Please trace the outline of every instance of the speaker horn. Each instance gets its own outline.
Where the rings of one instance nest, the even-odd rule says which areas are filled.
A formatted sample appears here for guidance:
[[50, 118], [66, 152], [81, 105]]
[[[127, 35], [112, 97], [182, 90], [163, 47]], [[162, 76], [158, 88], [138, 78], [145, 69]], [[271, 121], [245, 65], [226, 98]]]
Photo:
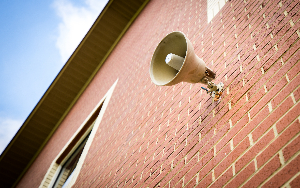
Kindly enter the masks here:
[[177, 31], [169, 34], [160, 42], [156, 48], [152, 57], [150, 68], [150, 76], [153, 83], [160, 86], [171, 86], [178, 83], [182, 82], [195, 83], [199, 83], [206, 84], [210, 90], [210, 91], [202, 87], [204, 89], [212, 96], [215, 97], [214, 101], [219, 100], [222, 93], [223, 88], [224, 84], [220, 83], [217, 85], [212, 82], [216, 75], [212, 70], [205, 66], [205, 62], [194, 53], [194, 49], [191, 43], [187, 37], [181, 32]]
[[150, 68], [150, 76], [153, 83], [157, 85], [164, 86], [170, 86], [181, 82], [196, 83], [201, 83], [206, 84], [211, 81], [215, 78], [215, 73], [205, 65], [205, 62], [201, 59], [194, 53], [194, 49], [191, 43], [187, 37], [181, 32], [172, 32], [165, 37], [158, 45], [152, 57]]

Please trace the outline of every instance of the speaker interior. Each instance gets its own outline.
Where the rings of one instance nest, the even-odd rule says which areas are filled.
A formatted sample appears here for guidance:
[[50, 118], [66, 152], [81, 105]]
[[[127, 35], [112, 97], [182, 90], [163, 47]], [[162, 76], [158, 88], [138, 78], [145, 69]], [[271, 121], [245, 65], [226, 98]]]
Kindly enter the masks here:
[[[151, 62], [150, 71], [150, 75], [153, 82], [157, 85], [165, 85], [172, 81], [180, 70], [178, 71], [166, 64], [165, 60], [167, 55], [171, 53], [182, 57], [185, 58], [187, 51], [187, 44], [186, 39], [183, 33], [179, 32], [174, 32], [169, 34], [159, 43], [153, 55]], [[184, 61], [183, 64], [185, 63]]]

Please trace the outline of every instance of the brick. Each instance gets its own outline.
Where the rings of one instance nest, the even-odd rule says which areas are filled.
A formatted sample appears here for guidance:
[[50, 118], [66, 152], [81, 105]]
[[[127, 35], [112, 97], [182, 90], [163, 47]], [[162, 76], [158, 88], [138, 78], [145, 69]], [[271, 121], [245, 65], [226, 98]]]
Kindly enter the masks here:
[[[260, 99], [261, 98], [263, 99], [261, 100], [250, 110], [250, 114], [253, 116], [255, 116], [259, 110], [261, 110], [267, 103], [272, 96], [272, 93], [274, 96], [275, 92], [274, 92], [269, 91], [266, 95], [264, 89], [263, 87], [258, 91], [258, 95], [255, 95], [254, 101], [255, 99], [256, 101]], [[284, 85], [285, 84], [281, 82], [277, 85], [281, 85], [279, 87]], [[249, 99], [252, 100], [254, 99]], [[264, 95], [265, 93], [265, 97]]]
[[204, 178], [200, 176], [199, 177], [199, 181], [196, 187], [200, 187], [198, 188], [204, 187], [208, 187], [208, 184], [209, 186], [212, 182], [212, 172], [209, 172]]
[[234, 105], [234, 110], [238, 112], [232, 116], [231, 119], [233, 124], [236, 124], [239, 120], [240, 122], [241, 117], [245, 114], [247, 114], [247, 111], [245, 109], [241, 110], [241, 108], [245, 103], [246, 101], [244, 96], [241, 100], [240, 99], [236, 105], [235, 107]]
[[293, 102], [291, 98], [288, 98], [274, 111], [252, 132], [253, 140], [254, 142], [270, 127], [275, 123], [277, 119], [281, 117], [289, 108], [293, 106]]
[[[192, 174], [196, 174], [199, 169], [201, 169], [207, 162], [208, 161], [212, 158], [213, 154], [213, 152], [211, 152], [207, 154], [195, 165], [193, 167], [190, 171], [189, 174], [192, 173]], [[168, 180], [169, 178], [174, 176], [177, 172], [182, 172], [175, 169], [178, 169], [178, 166], [174, 167], [177, 168], [170, 171], [173, 173], [169, 173], [165, 179]], [[182, 175], [177, 175], [177, 178], [182, 177]], [[163, 185], [166, 183], [162, 182], [162, 186]], [[204, 171], [205, 173], [205, 170]]]
[[277, 155], [267, 163], [264, 167], [257, 172], [255, 174], [244, 186], [245, 187], [257, 187], [266, 179], [272, 174], [282, 165], [280, 163], [279, 156]]
[[[250, 74], [246, 75], [245, 79], [249, 80], [244, 87], [247, 86], [245, 87], [250, 88], [252, 89], [248, 91], [249, 96], [247, 97], [251, 98], [256, 92], [258, 90], [251, 87], [253, 86], [257, 87], [255, 84], [260, 77], [260, 74], [255, 74], [252, 78], [252, 76], [253, 75]], [[247, 77], [249, 76], [250, 78]], [[255, 72], [257, 72], [256, 70]]]
[[197, 184], [196, 183], [197, 176], [194, 176], [191, 180], [187, 180], [189, 181], [184, 185], [187, 187], [193, 187]]
[[282, 91], [278, 93], [274, 99], [273, 98], [272, 103], [274, 106], [275, 107], [282, 102], [283, 99], [287, 96], [299, 85], [300, 79], [300, 74], [299, 74], [284, 87]]
[[251, 131], [252, 130], [266, 117], [269, 113], [268, 107], [265, 107], [246, 125], [244, 127], [236, 136], [234, 136], [233, 140], [234, 146], [235, 146], [242, 141], [241, 140], [245, 138]]
[[[299, 45], [300, 41], [298, 39], [295, 44], [292, 45], [294, 46], [283, 46], [283, 49], [286, 49], [286, 51], [282, 56], [282, 61], [286, 63], [288, 61], [292, 61], [293, 66], [298, 60], [298, 57], [297, 59], [299, 52]], [[288, 24], [285, 26], [289, 27]], [[296, 36], [296, 33], [293, 34]], [[297, 24], [298, 25], [300, 22], [297, 23]], [[291, 42], [295, 42], [293, 41], [291, 40]], [[290, 33], [293, 31], [288, 32]], [[285, 48], [288, 47], [290, 48]]]
[[294, 136], [300, 131], [300, 125], [298, 121], [292, 123], [283, 133], [266, 148], [261, 154], [257, 156], [257, 164], [258, 168], [260, 167], [277, 152]]
[[300, 136], [299, 134], [296, 138], [283, 149], [283, 154], [284, 158], [286, 161], [290, 159], [294, 154], [300, 150]]
[[215, 177], [219, 177], [222, 172], [231, 165], [233, 161], [241, 155], [250, 145], [249, 140], [245, 139], [235, 148], [234, 149], [231, 153], [227, 155], [224, 159], [215, 169]]
[[298, 102], [298, 101], [300, 97], [300, 87], [298, 88], [293, 92], [296, 102]]
[[238, 172], [249, 162], [260, 152], [267, 146], [274, 137], [274, 133], [272, 129], [265, 135], [253, 146], [244, 154], [243, 155], [235, 164], [235, 171]]
[[200, 156], [202, 157], [198, 163], [193, 167], [194, 170], [199, 171], [200, 168], [202, 170], [199, 172], [199, 176], [202, 177], [210, 171], [212, 167], [212, 164], [210, 162], [213, 157], [213, 150], [210, 150], [209, 152], [204, 155], [206, 156]]
[[[264, 78], [264, 82], [265, 80], [266, 79], [272, 77], [266, 84], [267, 90], [271, 90], [269, 89], [274, 86], [277, 81], [282, 77], [284, 73], [281, 73], [285, 71], [276, 72], [279, 70], [282, 70], [282, 67], [281, 62], [277, 61], [273, 64], [271, 64], [271, 67], [270, 68], [266, 68], [264, 64], [264, 66], [265, 74], [263, 78]], [[270, 62], [272, 63], [272, 61], [268, 61]]]
[[226, 170], [226, 172], [219, 177], [216, 181], [214, 181], [210, 187], [215, 188], [213, 187], [217, 188], [221, 187], [227, 183], [225, 182], [228, 182], [233, 176], [233, 170], [231, 166], [230, 168]]
[[[190, 167], [186, 170], [190, 170], [185, 174], [185, 181], [187, 182], [193, 179], [197, 173], [199, 169], [194, 168], [195, 165], [194, 165]], [[197, 159], [197, 156], [194, 158]], [[196, 164], [195, 162], [194, 164]]]
[[[256, 115], [256, 114], [263, 106], [267, 104], [267, 101], [268, 103], [271, 97], [272, 99], [274, 95], [275, 96], [282, 87], [286, 86], [287, 82], [288, 83], [286, 79], [284, 78], [281, 79], [270, 89], [269, 85], [266, 82], [266, 86], [267, 84], [270, 90], [267, 92], [265, 96], [263, 96], [262, 100], [258, 102], [258, 103], [253, 109], [252, 108], [250, 112], [252, 116]], [[263, 88], [262, 87], [261, 92], [264, 92]]]
[[[205, 135], [205, 137], [201, 139], [201, 141], [190, 150], [189, 154], [188, 159], [193, 156], [197, 154], [198, 151], [200, 153], [200, 157], [208, 152], [208, 154], [211, 154], [211, 151], [212, 153], [213, 156], [213, 150], [212, 152], [211, 149], [211, 144], [213, 144], [209, 142], [209, 140], [213, 135], [213, 131], [210, 131], [210, 135]], [[198, 136], [192, 139], [199, 140], [199, 137]]]
[[299, 167], [300, 161], [300, 155], [299, 155], [294, 159], [290, 162], [290, 163], [286, 165], [278, 172], [268, 181], [261, 187], [270, 187], [273, 185], [275, 185], [279, 187], [281, 186], [297, 173], [300, 171], [300, 165]]
[[227, 143], [216, 155], [212, 160], [212, 163], [217, 164], [221, 162], [227, 155], [228, 157], [228, 153], [229, 155], [231, 151], [230, 147], [230, 143]]
[[221, 139], [216, 146], [216, 151], [218, 152], [225, 144], [229, 142], [232, 137], [237, 134], [237, 132], [243, 128], [246, 123], [248, 123], [249, 118], [248, 117], [246, 114], [245, 116], [241, 118], [237, 124], [233, 126], [233, 128], [229, 130], [229, 132]]
[[[288, 124], [289, 124], [296, 118], [300, 115], [299, 109], [300, 107], [300, 103], [297, 103], [296, 105], [289, 109], [288, 113], [282, 117], [283, 118], [279, 120], [276, 125], [277, 126], [277, 130], [279, 134]], [[290, 96], [289, 98], [291, 98]]]
[[255, 169], [254, 162], [251, 162], [248, 166], [239, 173], [237, 174], [235, 178], [230, 181], [225, 187], [237, 187], [241, 185], [247, 178], [255, 172]]
[[300, 175], [298, 175], [295, 179], [290, 182], [290, 186], [293, 187], [300, 187]]

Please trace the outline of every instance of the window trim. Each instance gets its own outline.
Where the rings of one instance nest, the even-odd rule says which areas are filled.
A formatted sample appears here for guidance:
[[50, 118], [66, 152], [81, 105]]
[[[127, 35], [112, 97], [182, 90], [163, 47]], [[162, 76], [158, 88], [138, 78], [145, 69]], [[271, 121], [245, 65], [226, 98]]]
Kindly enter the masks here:
[[[88, 133], [88, 135], [87, 136], [83, 136], [84, 138], [83, 140], [78, 143], [78, 145], [74, 151], [74, 152], [71, 153], [70, 157], [67, 157], [65, 162], [63, 163], [61, 163], [61, 167], [59, 172], [57, 176], [55, 177], [54, 182], [52, 187], [57, 187], [54, 185], [57, 185], [62, 182], [60, 181], [62, 180], [64, 175], [67, 175], [65, 174], [66, 170], [66, 167], [71, 164], [72, 164], [72, 161], [78, 157], [78, 160], [74, 163], [74, 169], [72, 169], [70, 173], [66, 179], [65, 179], [63, 184], [62, 187], [66, 187], [68, 185], [65, 183], [70, 182], [70, 181], [73, 175], [75, 169], [78, 163], [79, 159], [80, 158], [87, 141], [90, 135], [91, 131], [87, 131]], [[92, 124], [91, 126], [92, 128], [94, 124]]]
[[88, 139], [85, 145], [80, 158], [75, 169], [74, 168], [73, 174], [67, 187], [70, 187], [74, 185], [82, 167], [85, 159], [102, 119], [116, 85], [117, 86], [118, 78], [108, 91], [88, 116], [78, 129], [73, 135], [60, 152], [52, 162], [39, 187], [52, 187], [62, 167], [67, 160], [73, 153], [86, 136], [90, 133], [91, 134]]

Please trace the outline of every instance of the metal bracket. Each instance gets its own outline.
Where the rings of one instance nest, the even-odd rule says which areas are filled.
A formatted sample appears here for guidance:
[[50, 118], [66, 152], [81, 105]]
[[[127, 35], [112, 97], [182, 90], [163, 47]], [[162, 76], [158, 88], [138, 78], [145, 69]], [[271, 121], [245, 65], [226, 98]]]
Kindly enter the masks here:
[[223, 89], [224, 85], [221, 81], [220, 83], [216, 85], [214, 82], [209, 82], [208, 80], [207, 85], [208, 89], [207, 89], [203, 87], [200, 87], [205, 90], [206, 90], [207, 94], [210, 94], [212, 96], [213, 100], [213, 102], [216, 101], [218, 101], [220, 98], [223, 92]]

